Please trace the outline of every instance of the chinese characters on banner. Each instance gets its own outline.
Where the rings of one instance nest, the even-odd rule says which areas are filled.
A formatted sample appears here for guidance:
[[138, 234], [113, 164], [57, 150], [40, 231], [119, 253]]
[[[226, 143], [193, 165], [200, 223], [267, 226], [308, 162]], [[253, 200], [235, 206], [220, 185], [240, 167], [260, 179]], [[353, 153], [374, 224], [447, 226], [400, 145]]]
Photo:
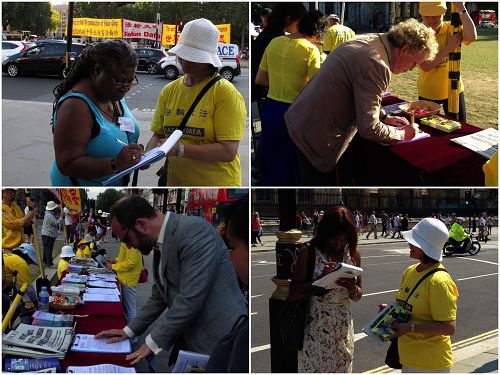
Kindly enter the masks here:
[[[162, 43], [164, 45], [175, 45], [175, 25], [163, 24]], [[215, 25], [218, 29], [220, 33], [219, 43], [230, 44], [231, 26], [230, 24], [222, 24], [218, 25]], [[181, 33], [179, 31], [177, 34], [177, 41], [178, 41]]]
[[77, 211], [81, 211], [81, 202], [80, 193], [79, 189], [69, 188], [71, 189], [59, 189], [60, 194], [61, 198], [61, 202], [69, 209], [71, 209]]
[[122, 19], [104, 19], [82, 18], [75, 18], [73, 21], [73, 36], [82, 36], [100, 38], [122, 38]]
[[[156, 41], [157, 25], [156, 23], [152, 23], [140, 22], [129, 20], [123, 19], [123, 39], [138, 38], [147, 39]], [[162, 40], [162, 22], [158, 26], [158, 40]]]

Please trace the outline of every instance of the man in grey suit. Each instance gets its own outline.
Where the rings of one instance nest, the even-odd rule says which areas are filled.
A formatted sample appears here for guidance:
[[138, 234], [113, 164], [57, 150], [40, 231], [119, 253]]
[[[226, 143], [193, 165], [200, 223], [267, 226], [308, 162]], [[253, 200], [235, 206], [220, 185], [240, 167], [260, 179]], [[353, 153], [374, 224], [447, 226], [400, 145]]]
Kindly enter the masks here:
[[178, 215], [170, 212], [162, 214], [157, 211], [144, 199], [134, 194], [118, 200], [111, 208], [111, 224], [114, 232], [121, 241], [140, 250], [142, 254], [147, 255], [153, 250], [153, 267], [154, 283], [150, 298], [134, 320], [122, 329], [113, 329], [100, 332], [95, 338], [111, 337], [107, 342], [115, 342], [141, 335], [150, 327], [150, 332], [141, 348], [125, 357], [133, 365], [153, 353], [158, 354], [163, 350], [170, 350], [177, 339], [182, 336], [189, 351], [210, 354], [216, 342], [229, 332], [237, 319], [242, 315], [248, 315], [246, 301], [238, 286], [235, 270], [228, 258], [228, 251], [221, 237], [209, 223], [198, 217]]

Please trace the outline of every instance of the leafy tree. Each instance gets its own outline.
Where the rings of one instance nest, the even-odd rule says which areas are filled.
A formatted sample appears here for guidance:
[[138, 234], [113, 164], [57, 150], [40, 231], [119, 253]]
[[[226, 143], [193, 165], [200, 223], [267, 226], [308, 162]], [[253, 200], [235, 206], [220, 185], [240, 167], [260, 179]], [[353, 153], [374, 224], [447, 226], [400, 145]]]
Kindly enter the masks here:
[[51, 29], [51, 23], [52, 11], [50, 2], [2, 2], [2, 22], [4, 29], [9, 25], [10, 25], [11, 30], [30, 30], [33, 34], [44, 35], [47, 30]]
[[96, 204], [96, 210], [101, 210], [104, 212], [109, 212], [109, 211], [111, 207], [116, 201], [124, 196], [124, 193], [115, 189], [107, 189], [102, 193], [98, 194]]
[[50, 25], [49, 30], [57, 30], [61, 24], [61, 17], [59, 12], [52, 10], [51, 18], [50, 21]]

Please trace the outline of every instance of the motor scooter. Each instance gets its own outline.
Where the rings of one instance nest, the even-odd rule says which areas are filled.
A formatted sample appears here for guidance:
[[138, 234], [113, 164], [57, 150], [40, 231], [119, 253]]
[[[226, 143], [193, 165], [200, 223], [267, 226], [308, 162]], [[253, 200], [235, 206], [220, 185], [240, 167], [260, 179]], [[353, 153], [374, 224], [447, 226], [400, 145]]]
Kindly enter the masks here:
[[465, 254], [467, 253], [471, 255], [475, 255], [481, 250], [481, 245], [477, 239], [475, 238], [473, 234], [465, 231], [470, 234], [470, 240], [466, 246], [464, 246], [464, 241], [459, 242], [451, 238], [450, 237], [443, 247], [443, 256], [450, 256], [454, 254]]

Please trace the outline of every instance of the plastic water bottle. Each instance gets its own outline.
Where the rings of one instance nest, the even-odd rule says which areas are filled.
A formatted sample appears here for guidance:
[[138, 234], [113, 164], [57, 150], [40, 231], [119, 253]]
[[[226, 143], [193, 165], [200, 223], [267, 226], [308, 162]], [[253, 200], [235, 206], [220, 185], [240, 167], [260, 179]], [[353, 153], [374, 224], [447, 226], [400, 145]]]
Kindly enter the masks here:
[[49, 294], [47, 290], [47, 287], [43, 286], [38, 296], [38, 301], [39, 303], [38, 308], [40, 311], [47, 312], [49, 311]]

